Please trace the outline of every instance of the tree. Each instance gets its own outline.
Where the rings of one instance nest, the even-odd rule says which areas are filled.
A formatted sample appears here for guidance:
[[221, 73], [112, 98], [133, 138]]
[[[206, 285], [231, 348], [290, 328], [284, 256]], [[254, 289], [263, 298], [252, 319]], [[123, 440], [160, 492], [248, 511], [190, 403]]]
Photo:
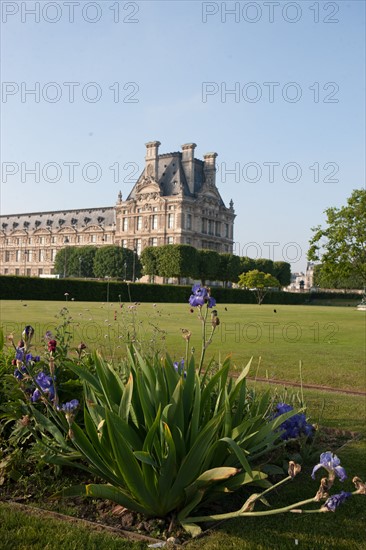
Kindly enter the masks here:
[[59, 250], [56, 255], [54, 265], [54, 272], [59, 275], [65, 277], [69, 277], [70, 273], [71, 262], [74, 254], [74, 249], [77, 247], [73, 247], [69, 246], [71, 247], [66, 247]]
[[253, 270], [246, 273], [241, 274], [239, 278], [239, 287], [244, 288], [252, 289], [256, 294], [258, 304], [261, 305], [265, 296], [271, 288], [277, 288], [281, 286], [278, 280], [272, 275], [268, 273], [261, 272], [257, 270]]
[[280, 283], [282, 287], [284, 287], [290, 285], [291, 281], [291, 267], [289, 263], [282, 261], [276, 261], [274, 262], [273, 263], [273, 274]]
[[359, 189], [354, 191], [347, 201], [347, 205], [340, 208], [332, 207], [325, 210], [327, 218], [327, 227], [323, 228], [319, 226], [312, 228], [314, 234], [309, 243], [308, 260], [313, 261], [321, 261], [321, 276], [340, 281], [353, 277], [359, 279], [362, 285], [366, 286], [366, 189]]
[[256, 268], [255, 261], [255, 260], [250, 258], [246, 256], [242, 257], [240, 257], [240, 271], [238, 275], [238, 277], [240, 273], [246, 273]]
[[254, 260], [254, 265], [255, 265], [254, 269], [256, 269], [261, 272], [268, 273], [274, 275], [274, 268], [273, 261], [269, 259], [261, 258], [259, 258]]
[[197, 262], [198, 276], [201, 280], [202, 286], [205, 286], [206, 280], [213, 281], [217, 280], [219, 271], [220, 257], [219, 253], [213, 250], [205, 249], [196, 250]]
[[94, 277], [94, 258], [97, 251], [97, 247], [90, 246], [77, 247], [73, 256], [73, 260], [72, 267], [73, 271], [72, 275], [83, 277]]
[[123, 248], [116, 245], [108, 245], [97, 249], [94, 260], [94, 272], [95, 276], [100, 278], [109, 277], [118, 277], [129, 280], [134, 280], [141, 276], [141, 264], [136, 252], [129, 249]]
[[157, 261], [158, 275], [164, 277], [177, 277], [179, 282], [181, 277], [189, 277], [196, 278], [198, 274], [197, 252], [194, 247], [187, 245], [176, 244], [178, 245], [165, 245], [158, 247], [157, 256]]
[[55, 272], [67, 277], [94, 277], [93, 264], [94, 258], [97, 248], [93, 246], [82, 246], [84, 247], [67, 246], [57, 252], [55, 260], [54, 269]]
[[314, 266], [314, 270], [313, 285], [317, 287], [324, 288], [347, 289], [359, 289], [363, 288], [362, 280], [360, 276], [356, 275], [352, 275], [348, 277], [338, 277], [337, 274], [332, 273], [328, 273], [323, 270], [321, 264], [317, 264], [319, 265]]
[[240, 273], [244, 272], [241, 265], [241, 258], [233, 254], [227, 253], [223, 253], [218, 256], [220, 256], [219, 270], [217, 276], [218, 280], [223, 281], [225, 286], [227, 282], [237, 282]]
[[159, 247], [149, 246], [151, 247], [145, 247], [141, 254], [140, 259], [142, 266], [144, 275], [149, 275], [151, 280], [154, 280], [154, 276], [158, 275], [158, 259]]

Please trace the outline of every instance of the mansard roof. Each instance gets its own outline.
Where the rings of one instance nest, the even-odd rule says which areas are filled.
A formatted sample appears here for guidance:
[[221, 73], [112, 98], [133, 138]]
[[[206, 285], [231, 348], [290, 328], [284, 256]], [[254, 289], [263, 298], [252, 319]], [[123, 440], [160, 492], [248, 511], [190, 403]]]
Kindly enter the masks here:
[[[157, 177], [156, 182], [159, 186], [161, 196], [173, 196], [182, 194], [186, 197], [196, 198], [200, 193], [204, 193], [205, 189], [205, 184], [204, 161], [196, 158], [193, 159], [194, 173], [193, 192], [190, 190], [182, 161], [182, 152], [172, 152], [158, 155], [157, 170]], [[129, 194], [126, 200], [131, 200], [136, 199], [138, 191], [145, 184], [150, 183], [151, 178], [146, 178], [145, 168], [140, 175], [136, 183]], [[225, 206], [216, 186], [215, 187], [216, 193], [221, 205]]]
[[105, 229], [113, 227], [115, 223], [115, 207], [100, 207], [98, 208], [92, 208], [30, 213], [2, 215], [0, 217], [0, 229], [7, 233], [11, 233], [17, 230], [35, 231], [40, 229], [57, 231], [63, 228], [70, 227], [80, 230], [92, 225], [101, 227]]

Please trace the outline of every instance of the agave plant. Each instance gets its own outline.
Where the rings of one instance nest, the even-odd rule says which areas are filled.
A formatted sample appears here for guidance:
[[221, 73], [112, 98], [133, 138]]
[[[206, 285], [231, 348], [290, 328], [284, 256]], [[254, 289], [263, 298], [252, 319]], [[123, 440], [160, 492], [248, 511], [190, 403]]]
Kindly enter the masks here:
[[[265, 395], [255, 403], [247, 403], [246, 380], [250, 362], [236, 380], [229, 378], [230, 359], [226, 360], [218, 371], [211, 377], [198, 375], [192, 358], [185, 372], [176, 368], [168, 355], [164, 360], [143, 358], [135, 348], [129, 348], [128, 353], [129, 378], [123, 381], [117, 371], [97, 354], [94, 355], [95, 375], [81, 365], [73, 364], [70, 368], [83, 380], [85, 393], [84, 428], [80, 427], [74, 420], [74, 414], [68, 414], [69, 436], [78, 453], [70, 452], [70, 447], [62, 443], [61, 432], [53, 425], [53, 436], [58, 435], [58, 455], [48, 455], [47, 460], [59, 464], [75, 464], [106, 482], [70, 487], [57, 495], [65, 496], [86, 496], [109, 499], [131, 510], [142, 513], [147, 516], [162, 517], [172, 514], [183, 524], [186, 517], [201, 504], [223, 492], [231, 492], [245, 485], [269, 486], [265, 473], [251, 467], [254, 459], [280, 444], [278, 429], [282, 422], [293, 415], [291, 411], [268, 421], [269, 396]], [[37, 421], [42, 424], [42, 414], [37, 410]], [[74, 461], [79, 458], [86, 460], [87, 466]]]

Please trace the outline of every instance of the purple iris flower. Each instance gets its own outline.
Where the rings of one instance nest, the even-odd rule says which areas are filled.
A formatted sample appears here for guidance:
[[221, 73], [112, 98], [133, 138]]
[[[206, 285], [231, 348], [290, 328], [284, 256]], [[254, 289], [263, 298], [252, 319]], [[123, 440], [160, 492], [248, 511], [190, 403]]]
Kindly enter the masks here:
[[23, 361], [24, 357], [24, 350], [25, 349], [17, 347], [19, 348], [16, 348], [15, 359], [21, 361]]
[[312, 436], [314, 432], [314, 428], [311, 424], [307, 423], [306, 424], [303, 429], [304, 434], [307, 436]]
[[19, 369], [15, 369], [14, 373], [14, 377], [18, 380], [22, 380], [23, 379], [23, 375], [21, 371]]
[[53, 381], [51, 377], [47, 375], [42, 371], [41, 372], [37, 374], [36, 379], [37, 384], [41, 387], [42, 390], [47, 390], [52, 384], [53, 386]]
[[201, 287], [198, 283], [192, 287], [192, 293], [189, 299], [189, 304], [193, 307], [203, 306], [207, 302], [207, 306], [211, 308], [216, 305], [216, 300], [210, 296], [208, 291], [206, 287]]
[[[311, 424], [307, 423], [305, 415], [302, 413], [298, 413], [285, 421], [281, 424], [280, 429], [282, 431], [281, 438], [284, 440], [292, 439], [296, 439], [303, 435], [309, 436], [313, 434], [314, 429]], [[273, 419], [285, 413], [293, 410], [292, 406], [285, 403], [279, 403], [276, 407], [276, 411], [273, 417]]]
[[24, 328], [22, 335], [23, 340], [26, 342], [30, 342], [34, 334], [34, 330], [32, 326], [28, 325]]
[[293, 410], [293, 408], [292, 406], [285, 403], [278, 403], [276, 407], [276, 409], [279, 414], [283, 414], [285, 413]]
[[62, 405], [61, 410], [66, 413], [72, 413], [76, 410], [79, 405], [79, 401], [76, 399], [74, 399]]
[[320, 455], [320, 462], [313, 469], [311, 476], [315, 480], [315, 472], [323, 466], [331, 475], [335, 475], [343, 482], [347, 477], [346, 473], [344, 468], [340, 466], [340, 459], [330, 451], [326, 451]]
[[25, 362], [27, 363], [31, 361], [38, 362], [40, 361], [40, 356], [34, 356], [30, 353], [27, 353], [25, 357]]
[[194, 285], [192, 288], [192, 294], [189, 299], [189, 302], [192, 307], [203, 306], [205, 302], [208, 297], [208, 293], [206, 288], [199, 285]]
[[41, 393], [39, 389], [35, 389], [31, 397], [31, 401], [34, 402], [38, 401], [41, 397]]
[[342, 503], [352, 495], [352, 493], [343, 491], [340, 492], [342, 493], [333, 495], [327, 499], [325, 503], [324, 502], [324, 507], [329, 511], [335, 512], [335, 511]]
[[[52, 378], [43, 372], [39, 372], [36, 377], [35, 380], [37, 384], [44, 394], [48, 394], [50, 401], [55, 397], [55, 392]], [[37, 401], [41, 397], [41, 393], [38, 388], [34, 392], [32, 398], [32, 402]]]
[[173, 363], [174, 368], [178, 374], [180, 374], [184, 373], [184, 378], [186, 378], [186, 373], [184, 370], [184, 359], [183, 359], [179, 362], [177, 361]]

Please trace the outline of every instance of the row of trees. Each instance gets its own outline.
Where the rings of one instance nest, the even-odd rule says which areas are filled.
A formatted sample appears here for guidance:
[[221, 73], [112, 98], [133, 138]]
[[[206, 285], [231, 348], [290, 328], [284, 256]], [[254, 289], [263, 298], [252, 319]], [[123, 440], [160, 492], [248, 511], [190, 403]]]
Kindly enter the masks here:
[[102, 278], [106, 277], [121, 278], [125, 280], [134, 280], [141, 277], [142, 269], [141, 263], [135, 251], [114, 245], [110, 245], [98, 248], [93, 246], [75, 247], [74, 246], [66, 247], [58, 251], [55, 260], [55, 264], [54, 268], [55, 272], [65, 277], [93, 277]]
[[142, 274], [149, 275], [152, 280], [157, 276], [170, 278], [175, 276], [179, 280], [184, 277], [201, 280], [202, 286], [208, 281], [238, 282], [239, 275], [255, 270], [273, 275], [278, 281], [280, 286], [287, 286], [290, 282], [291, 273], [289, 264], [281, 261], [275, 262], [268, 259], [253, 259], [226, 253], [222, 254], [211, 250], [198, 250], [192, 246], [179, 244], [156, 247], [148, 247], [143, 250], [140, 258], [132, 250], [113, 245], [98, 248], [93, 246], [75, 247], [71, 246], [63, 248], [57, 253], [55, 261], [55, 272], [67, 277], [118, 277], [127, 280], [134, 280], [140, 278]]
[[166, 245], [158, 247], [148, 247], [143, 250], [140, 258], [144, 273], [152, 278], [156, 276], [167, 277], [175, 277], [179, 280], [183, 277], [189, 277], [193, 279], [200, 279], [203, 286], [208, 281], [221, 281], [225, 284], [229, 282], [238, 282], [239, 275], [255, 270], [273, 275], [282, 287], [290, 284], [291, 274], [290, 264], [282, 261], [275, 262], [269, 259], [253, 259], [246, 257], [241, 257], [227, 253], [221, 254], [215, 251], [206, 249], [198, 250], [188, 245]]
[[[207, 281], [238, 282], [240, 275], [255, 271], [273, 276], [277, 279], [280, 286], [288, 286], [291, 276], [290, 265], [286, 262], [267, 259], [254, 259], [228, 254], [221, 254], [211, 250], [199, 250], [187, 245], [167, 245], [159, 247], [149, 247], [144, 249], [139, 260], [136, 252], [113, 245], [98, 248], [92, 246], [64, 248], [57, 253], [55, 264], [55, 271], [65, 276], [96, 277], [118, 277], [128, 280], [134, 280], [140, 277], [142, 273], [151, 277], [155, 276], [200, 279], [203, 285]], [[361, 288], [366, 286], [366, 189], [354, 190], [345, 207], [337, 208], [333, 207], [326, 210], [326, 227], [314, 227], [308, 255], [308, 260], [320, 262], [315, 269], [315, 285], [322, 287], [345, 288]], [[251, 287], [249, 283], [245, 285], [243, 278], [240, 285]]]

